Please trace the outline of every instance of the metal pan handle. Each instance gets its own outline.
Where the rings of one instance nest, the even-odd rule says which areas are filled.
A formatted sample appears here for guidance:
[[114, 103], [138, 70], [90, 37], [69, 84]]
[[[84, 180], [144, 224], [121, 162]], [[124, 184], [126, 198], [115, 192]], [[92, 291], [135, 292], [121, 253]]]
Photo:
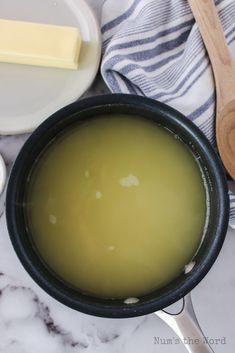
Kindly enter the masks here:
[[193, 306], [190, 293], [183, 298], [183, 307], [181, 311], [176, 314], [171, 314], [163, 310], [154, 313], [168, 324], [178, 336], [181, 340], [188, 352], [193, 353], [214, 353], [214, 352], [207, 341], [201, 329], [196, 316]]

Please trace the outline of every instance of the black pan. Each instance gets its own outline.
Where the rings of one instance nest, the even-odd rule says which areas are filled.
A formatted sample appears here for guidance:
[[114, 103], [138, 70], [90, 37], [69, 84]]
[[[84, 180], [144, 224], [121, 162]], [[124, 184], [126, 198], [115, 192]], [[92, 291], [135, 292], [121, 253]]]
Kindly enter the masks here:
[[[19, 154], [13, 167], [7, 189], [6, 212], [8, 229], [13, 246], [20, 260], [27, 271], [38, 284], [53, 297], [69, 307], [88, 314], [113, 318], [127, 318], [147, 314], [164, 308], [175, 302], [187, 294], [199, 283], [209, 270], [218, 256], [224, 240], [228, 225], [229, 209], [228, 193], [226, 179], [218, 156], [206, 138], [196, 126], [177, 111], [164, 104], [149, 99], [136, 96], [115, 94], [85, 99], [72, 104], [62, 109], [54, 114], [39, 126], [26, 142]], [[194, 259], [195, 265], [189, 273], [183, 273], [165, 287], [140, 298], [139, 302], [127, 305], [121, 300], [110, 300], [100, 299], [85, 295], [67, 285], [53, 274], [40, 259], [31, 241], [31, 237], [26, 224], [24, 213], [25, 194], [27, 187], [27, 179], [34, 163], [47, 144], [65, 129], [74, 124], [82, 124], [85, 120], [109, 114], [112, 119], [112, 113], [134, 114], [151, 120], [169, 129], [174, 133], [178, 135], [199, 160], [207, 186], [208, 196], [208, 223], [203, 241]]]

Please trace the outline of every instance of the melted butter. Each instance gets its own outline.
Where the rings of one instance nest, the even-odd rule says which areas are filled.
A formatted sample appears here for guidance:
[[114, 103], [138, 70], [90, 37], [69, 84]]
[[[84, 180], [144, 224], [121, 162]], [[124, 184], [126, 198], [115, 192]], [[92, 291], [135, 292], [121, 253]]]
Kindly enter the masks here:
[[180, 274], [191, 260], [199, 245], [202, 237], [206, 214], [206, 199], [205, 190], [200, 170], [193, 156], [180, 140], [168, 131], [149, 121], [135, 117], [119, 115], [92, 120], [65, 132], [52, 143], [41, 157], [32, 174], [27, 201], [27, 215], [34, 243], [42, 257], [51, 269], [67, 282], [84, 292], [100, 297], [111, 298], [120, 298], [137, 297], [162, 287]]

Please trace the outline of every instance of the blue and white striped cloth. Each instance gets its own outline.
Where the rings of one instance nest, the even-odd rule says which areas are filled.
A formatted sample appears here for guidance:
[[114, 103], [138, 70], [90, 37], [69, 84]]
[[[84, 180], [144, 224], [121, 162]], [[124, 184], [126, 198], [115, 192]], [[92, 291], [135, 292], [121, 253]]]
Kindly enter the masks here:
[[[200, 34], [188, 4], [186, 0], [104, 0], [102, 14], [103, 58], [101, 66], [102, 75], [106, 83], [113, 93], [131, 93], [146, 96], [166, 103], [180, 111], [196, 124], [204, 133], [214, 146], [215, 142], [214, 128], [215, 108], [215, 90], [211, 66]], [[235, 0], [218, 0], [216, 4], [228, 43], [233, 53], [235, 54]], [[235, 194], [231, 192], [230, 197], [231, 204], [230, 217], [230, 225], [235, 227]]]

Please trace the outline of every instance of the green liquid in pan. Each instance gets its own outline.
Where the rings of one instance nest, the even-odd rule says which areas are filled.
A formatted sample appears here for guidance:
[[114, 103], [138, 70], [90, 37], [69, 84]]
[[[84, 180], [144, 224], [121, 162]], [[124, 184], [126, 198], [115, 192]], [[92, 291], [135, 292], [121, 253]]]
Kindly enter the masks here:
[[168, 131], [151, 122], [141, 118], [121, 115], [91, 120], [79, 126], [75, 126], [58, 137], [44, 152], [33, 170], [27, 197], [27, 216], [34, 243], [41, 256], [51, 269], [61, 278], [83, 292], [99, 297], [110, 298], [137, 297], [162, 287], [178, 276], [195, 253], [201, 241], [206, 215], [206, 193], [200, 170], [193, 156], [181, 141]]

